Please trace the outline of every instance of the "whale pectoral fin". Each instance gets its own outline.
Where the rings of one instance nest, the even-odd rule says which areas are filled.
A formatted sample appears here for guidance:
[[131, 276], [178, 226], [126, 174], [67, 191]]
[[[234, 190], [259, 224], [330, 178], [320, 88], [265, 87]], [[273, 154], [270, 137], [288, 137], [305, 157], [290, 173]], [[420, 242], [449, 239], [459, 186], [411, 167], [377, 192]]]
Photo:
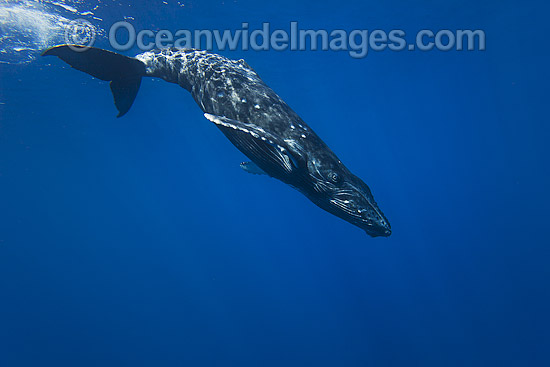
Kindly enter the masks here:
[[289, 175], [297, 169], [297, 160], [283, 145], [279, 139], [267, 132], [261, 128], [251, 124], [231, 119], [221, 116], [217, 116], [205, 113], [206, 118], [217, 125], [220, 129], [233, 144], [246, 155], [250, 158], [254, 157], [254, 161], [258, 162], [263, 167], [269, 167], [265, 169], [269, 175], [277, 177]]
[[266, 175], [268, 174], [264, 171], [254, 163], [252, 162], [242, 162], [241, 164], [240, 162], [240, 167], [245, 171], [252, 174], [259, 175]]

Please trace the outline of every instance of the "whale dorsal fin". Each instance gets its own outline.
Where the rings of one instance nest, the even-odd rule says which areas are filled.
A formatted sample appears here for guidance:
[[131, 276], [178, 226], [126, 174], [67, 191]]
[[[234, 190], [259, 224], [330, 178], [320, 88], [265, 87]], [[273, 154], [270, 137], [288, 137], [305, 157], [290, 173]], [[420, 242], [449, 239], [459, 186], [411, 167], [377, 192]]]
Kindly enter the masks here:
[[217, 125], [220, 129], [233, 144], [246, 155], [254, 161], [268, 175], [277, 177], [286, 176], [292, 173], [298, 168], [297, 164], [297, 160], [281, 140], [258, 126], [248, 123], [231, 119], [223, 116], [218, 116], [205, 113], [206, 118]]

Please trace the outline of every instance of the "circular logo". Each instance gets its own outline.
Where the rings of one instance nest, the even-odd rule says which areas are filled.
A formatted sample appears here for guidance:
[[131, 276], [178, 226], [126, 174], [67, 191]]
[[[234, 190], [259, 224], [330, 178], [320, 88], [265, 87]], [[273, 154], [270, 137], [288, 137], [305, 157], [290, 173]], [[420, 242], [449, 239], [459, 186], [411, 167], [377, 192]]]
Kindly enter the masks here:
[[92, 23], [87, 20], [83, 19], [75, 19], [70, 22], [65, 26], [64, 39], [66, 43], [73, 51], [80, 52], [84, 51], [88, 49], [94, 44], [96, 36], [96, 30]]

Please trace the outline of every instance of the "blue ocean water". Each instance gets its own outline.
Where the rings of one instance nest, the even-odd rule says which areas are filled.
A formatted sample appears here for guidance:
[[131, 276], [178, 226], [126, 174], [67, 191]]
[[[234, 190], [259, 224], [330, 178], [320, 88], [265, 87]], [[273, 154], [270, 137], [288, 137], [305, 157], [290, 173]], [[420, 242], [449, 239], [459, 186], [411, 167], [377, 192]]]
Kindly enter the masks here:
[[[127, 16], [137, 28], [168, 29], [238, 29], [243, 21], [259, 29], [263, 21], [284, 29], [293, 20], [310, 29], [435, 29], [484, 29], [488, 38], [486, 51], [374, 52], [359, 60], [342, 51], [222, 51], [231, 59], [244, 58], [372, 190], [377, 201], [393, 226], [390, 238], [369, 238], [364, 232], [316, 207], [298, 192], [271, 177], [246, 175], [238, 166], [246, 158], [206, 119], [186, 90], [159, 80], [145, 79], [130, 113], [117, 120], [108, 85], [74, 70], [55, 58], [38, 58], [28, 63], [0, 63], [0, 366], [546, 366], [550, 364], [550, 254], [547, 237], [550, 176], [549, 168], [547, 5], [542, 2], [486, 1], [388, 1], [195, 1], [138, 2], [118, 1], [61, 3], [94, 12], [93, 22], [104, 29]], [[59, 12], [69, 19], [77, 16], [63, 7]], [[97, 46], [109, 48], [104, 36]]]

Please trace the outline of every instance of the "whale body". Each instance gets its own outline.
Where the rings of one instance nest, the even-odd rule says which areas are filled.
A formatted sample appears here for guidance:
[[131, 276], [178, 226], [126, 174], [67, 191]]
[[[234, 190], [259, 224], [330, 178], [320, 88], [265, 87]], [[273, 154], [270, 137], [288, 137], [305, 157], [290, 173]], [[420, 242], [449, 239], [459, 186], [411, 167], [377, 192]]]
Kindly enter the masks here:
[[193, 49], [165, 49], [146, 52], [132, 58], [105, 50], [71, 45], [61, 45], [45, 50], [43, 56], [57, 56], [74, 68], [105, 81], [109, 81], [115, 104], [121, 118], [130, 109], [139, 89], [142, 77], [156, 77], [179, 85], [190, 92], [208, 120], [215, 124], [234, 145], [252, 161], [241, 163], [241, 168], [252, 174], [266, 174], [282, 181], [298, 190], [319, 207], [362, 229], [370, 236], [390, 236], [391, 226], [375, 201], [370, 189], [363, 181], [349, 171], [339, 159], [317, 135], [258, 75], [244, 60], [231, 60], [221, 55]]

